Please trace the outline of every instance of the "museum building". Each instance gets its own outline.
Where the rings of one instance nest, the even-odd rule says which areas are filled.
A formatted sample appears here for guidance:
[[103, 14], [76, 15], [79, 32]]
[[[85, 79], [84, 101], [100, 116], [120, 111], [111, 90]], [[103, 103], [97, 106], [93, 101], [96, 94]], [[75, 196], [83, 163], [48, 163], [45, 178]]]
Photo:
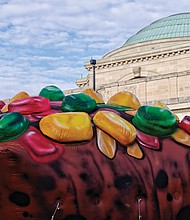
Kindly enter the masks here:
[[139, 31], [128, 39], [126, 41], [122, 46], [108, 53], [96, 62], [94, 66], [88, 61], [84, 65], [88, 72], [88, 76], [77, 80], [76, 83], [79, 88], [74, 91], [80, 91], [90, 87], [93, 88], [93, 74], [95, 69], [96, 85], [96, 91], [101, 94], [104, 100], [106, 101], [114, 94], [121, 91], [129, 91], [137, 96], [142, 105], [150, 105], [156, 101], [160, 101], [168, 107], [181, 118], [186, 114], [190, 115], [190, 13], [180, 13], [157, 20]]

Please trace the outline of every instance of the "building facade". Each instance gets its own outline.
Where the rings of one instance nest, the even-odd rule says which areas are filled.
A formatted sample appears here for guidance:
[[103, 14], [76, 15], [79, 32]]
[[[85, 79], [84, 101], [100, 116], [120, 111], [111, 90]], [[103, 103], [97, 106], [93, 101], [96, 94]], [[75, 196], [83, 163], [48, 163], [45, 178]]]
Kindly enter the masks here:
[[[96, 91], [100, 93], [105, 101], [106, 101], [114, 94], [121, 91], [127, 91], [131, 92], [137, 96], [142, 105], [150, 105], [156, 101], [160, 101], [168, 107], [181, 118], [185, 115], [190, 115], [190, 13], [182, 13], [163, 18], [154, 22], [141, 30], [131, 37], [119, 48], [107, 54], [100, 59], [96, 61], [95, 76], [96, 74]], [[85, 68], [87, 69], [88, 73], [87, 77], [77, 80], [76, 83], [78, 85], [79, 89], [72, 92], [80, 91], [88, 87], [93, 88], [93, 67], [89, 62], [85, 62]]]

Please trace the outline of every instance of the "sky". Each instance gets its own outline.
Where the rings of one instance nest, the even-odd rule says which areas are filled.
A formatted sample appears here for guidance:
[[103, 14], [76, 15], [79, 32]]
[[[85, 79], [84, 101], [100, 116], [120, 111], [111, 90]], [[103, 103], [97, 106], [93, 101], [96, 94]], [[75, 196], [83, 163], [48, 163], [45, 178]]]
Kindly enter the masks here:
[[109, 52], [122, 46], [129, 37], [133, 35], [138, 31], [156, 20], [173, 14], [186, 12], [189, 8], [189, 0], [114, 0], [21, 0], [0, 0], [0, 100], [12, 98], [17, 93], [23, 91], [27, 92], [31, 96], [38, 95], [42, 88], [48, 85], [55, 85], [63, 90], [72, 89], [77, 87], [75, 83], [76, 79], [87, 76], [88, 73], [83, 64], [91, 59], [100, 59]]

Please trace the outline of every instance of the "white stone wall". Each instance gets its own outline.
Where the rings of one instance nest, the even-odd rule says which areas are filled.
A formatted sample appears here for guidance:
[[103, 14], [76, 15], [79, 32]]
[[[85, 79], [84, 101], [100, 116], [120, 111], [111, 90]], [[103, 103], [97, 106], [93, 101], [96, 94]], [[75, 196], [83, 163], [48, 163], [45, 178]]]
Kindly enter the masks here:
[[[190, 38], [175, 38], [171, 39], [161, 40], [151, 42], [147, 42], [126, 46], [112, 51], [96, 62], [96, 67], [95, 71], [96, 79], [96, 90], [102, 95], [104, 100], [107, 101], [111, 96], [120, 91], [129, 91], [137, 96], [141, 103], [146, 104], [150, 104], [155, 101], [161, 101], [165, 104], [169, 105], [177, 112], [179, 112], [180, 116], [185, 114], [189, 111], [190, 107], [186, 107], [190, 101]], [[84, 83], [87, 87], [93, 88], [93, 76], [92, 67], [88, 62], [84, 64], [88, 72], [88, 85]], [[182, 103], [184, 107], [180, 107]]]

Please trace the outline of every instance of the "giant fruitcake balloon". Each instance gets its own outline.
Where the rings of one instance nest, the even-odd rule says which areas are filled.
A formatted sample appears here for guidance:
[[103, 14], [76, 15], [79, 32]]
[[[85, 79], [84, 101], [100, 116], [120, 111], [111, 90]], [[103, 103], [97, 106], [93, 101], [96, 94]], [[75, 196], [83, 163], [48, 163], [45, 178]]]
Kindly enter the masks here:
[[80, 94], [64, 95], [60, 89], [55, 86], [47, 86], [41, 90], [38, 96], [30, 96], [22, 91], [7, 103], [1, 102], [0, 127], [0, 220], [7, 220], [141, 220], [190, 220], [190, 116], [186, 116], [180, 121], [168, 108], [161, 104], [150, 106], [142, 106], [137, 98], [129, 92], [120, 92], [116, 94], [106, 103], [92, 90], [87, 90]]

